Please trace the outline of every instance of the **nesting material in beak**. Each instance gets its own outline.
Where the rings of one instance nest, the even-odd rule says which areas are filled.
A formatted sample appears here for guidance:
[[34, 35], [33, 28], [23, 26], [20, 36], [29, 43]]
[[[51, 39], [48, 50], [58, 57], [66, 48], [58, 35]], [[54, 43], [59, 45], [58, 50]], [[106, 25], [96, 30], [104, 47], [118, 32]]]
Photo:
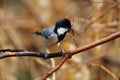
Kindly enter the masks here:
[[73, 36], [74, 34], [75, 33], [73, 29], [71, 29], [67, 32], [70, 32]]

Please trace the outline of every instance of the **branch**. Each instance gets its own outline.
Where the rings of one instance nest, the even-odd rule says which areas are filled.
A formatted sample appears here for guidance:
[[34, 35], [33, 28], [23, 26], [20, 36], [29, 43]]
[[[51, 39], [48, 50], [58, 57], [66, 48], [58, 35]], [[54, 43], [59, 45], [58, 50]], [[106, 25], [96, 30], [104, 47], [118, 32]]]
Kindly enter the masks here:
[[119, 37], [120, 37], [120, 32], [115, 32], [117, 33], [114, 33], [102, 39], [88, 44], [82, 47], [80, 47], [70, 52], [72, 53], [69, 52], [71, 51], [66, 52], [69, 53], [72, 55], [79, 53], [92, 48], [105, 43], [115, 39]]
[[118, 32], [113, 34], [112, 34], [109, 36], [102, 39], [88, 44], [82, 47], [77, 48], [77, 49], [66, 52], [64, 57], [63, 58], [59, 63], [60, 64], [57, 64], [55, 68], [53, 68], [48, 72], [41, 77], [40, 78], [39, 80], [44, 80], [48, 77], [53, 73], [59, 69], [66, 61], [66, 60], [74, 55], [87, 50], [99, 45], [103, 44], [110, 41], [115, 39], [119, 37], [120, 37], [120, 32]]
[[[118, 33], [114, 33], [109, 36], [102, 39], [88, 44], [81, 47], [77, 48], [74, 50], [70, 50], [66, 52], [65, 53], [64, 57], [62, 59], [59, 63], [59, 64], [56, 65], [55, 68], [53, 68], [48, 72], [40, 78], [40, 80], [44, 80], [48, 77], [53, 73], [59, 69], [66, 61], [68, 59], [74, 55], [87, 50], [99, 45], [103, 44], [110, 41], [115, 39], [119, 37], [120, 37], [120, 32], [116, 32]], [[6, 52], [2, 54], [0, 54], [0, 59], [9, 57], [13, 57], [26, 56], [31, 56], [44, 58], [44, 53], [33, 52], [25, 51], [21, 52], [17, 51], [18, 52], [13, 52], [9, 50], [6, 51], [2, 50], [0, 52]], [[55, 57], [59, 57], [62, 56], [60, 52], [55, 53], [49, 54], [48, 53], [48, 58], [47, 59]]]
[[15, 49], [0, 49], [0, 52], [20, 52], [25, 51], [23, 49], [19, 50]]
[[[0, 59], [6, 58], [9, 57], [15, 57], [26, 56], [30, 56], [42, 58], [46, 58], [45, 57], [44, 53], [33, 52], [27, 51], [16, 50], [12, 49], [14, 50], [8, 49], [1, 49], [0, 52], [5, 52], [1, 54], [0, 55]], [[48, 54], [48, 55], [47, 59], [55, 57], [60, 57], [61, 55], [62, 57], [61, 52], [56, 52], [58, 53], [54, 53]]]

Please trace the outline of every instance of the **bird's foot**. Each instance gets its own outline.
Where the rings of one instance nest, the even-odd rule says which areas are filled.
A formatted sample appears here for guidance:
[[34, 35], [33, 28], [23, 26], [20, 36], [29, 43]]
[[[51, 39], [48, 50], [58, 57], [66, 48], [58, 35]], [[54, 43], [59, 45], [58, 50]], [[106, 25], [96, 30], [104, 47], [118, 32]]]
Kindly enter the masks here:
[[61, 55], [64, 56], [64, 49], [61, 49]]
[[48, 57], [48, 53], [45, 52], [44, 55], [44, 59], [47, 59]]

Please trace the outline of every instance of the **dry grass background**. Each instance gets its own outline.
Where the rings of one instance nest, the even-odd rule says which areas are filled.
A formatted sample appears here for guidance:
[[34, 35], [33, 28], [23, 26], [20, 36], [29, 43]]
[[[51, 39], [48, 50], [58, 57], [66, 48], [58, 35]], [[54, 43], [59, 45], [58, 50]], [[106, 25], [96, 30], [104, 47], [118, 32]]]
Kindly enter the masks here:
[[[26, 4], [22, 5], [25, 0], [0, 0], [0, 48], [3, 49], [23, 49], [31, 51], [35, 51], [38, 52], [42, 50], [42, 44], [41, 40], [37, 37], [31, 36], [30, 32], [31, 33], [35, 31], [50, 26], [42, 26], [45, 25], [54, 25], [56, 21], [60, 19], [65, 17], [71, 20], [72, 24], [72, 28], [78, 33], [73, 36], [72, 35], [68, 33], [67, 36], [62, 43], [63, 48], [66, 50], [72, 49], [100, 39], [120, 30], [120, 1], [118, 0], [31, 0], [29, 1], [35, 8], [38, 12], [40, 19], [41, 20], [37, 20], [27, 9], [25, 5]], [[120, 39], [116, 39], [116, 40], [110, 42], [103, 45], [98, 46], [90, 50], [84, 52], [80, 55], [81, 54], [78, 54], [74, 56], [63, 65], [60, 70], [59, 70], [48, 79], [49, 80], [116, 80], [120, 79]], [[31, 57], [23, 57], [15, 58], [11, 58], [1, 59], [0, 62], [0, 80], [35, 80], [39, 77], [45, 73], [52, 67], [59, 62], [61, 58], [58, 58], [47, 60]], [[58, 50], [55, 45], [48, 50], [51, 52], [58, 51]], [[111, 71], [110, 74], [107, 70]], [[37, 23], [41, 21], [41, 23]], [[33, 11], [35, 10], [30, 10]]]

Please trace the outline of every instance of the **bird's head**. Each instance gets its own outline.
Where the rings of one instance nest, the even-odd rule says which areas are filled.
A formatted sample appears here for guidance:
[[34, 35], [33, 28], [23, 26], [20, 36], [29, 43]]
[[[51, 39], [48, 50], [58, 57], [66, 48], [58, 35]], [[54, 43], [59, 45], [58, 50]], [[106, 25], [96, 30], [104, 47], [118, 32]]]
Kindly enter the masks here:
[[59, 35], [63, 35], [64, 34], [70, 30], [71, 30], [71, 24], [69, 20], [65, 18], [63, 19], [62, 19], [56, 22], [55, 28], [55, 32]]

